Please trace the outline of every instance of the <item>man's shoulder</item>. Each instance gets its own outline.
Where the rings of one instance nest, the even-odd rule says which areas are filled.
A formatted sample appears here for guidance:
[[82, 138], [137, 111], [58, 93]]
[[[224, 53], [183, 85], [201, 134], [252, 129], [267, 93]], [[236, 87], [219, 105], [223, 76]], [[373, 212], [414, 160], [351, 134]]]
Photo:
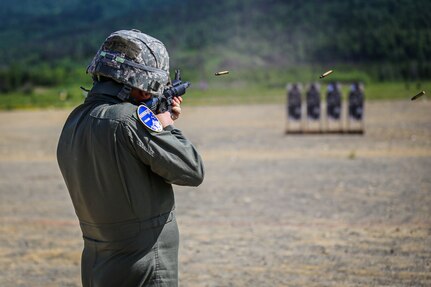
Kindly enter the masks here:
[[92, 111], [91, 116], [94, 118], [104, 119], [111, 120], [127, 124], [128, 123], [136, 122], [137, 118], [136, 114], [137, 106], [127, 102], [123, 102], [115, 104], [99, 106]]

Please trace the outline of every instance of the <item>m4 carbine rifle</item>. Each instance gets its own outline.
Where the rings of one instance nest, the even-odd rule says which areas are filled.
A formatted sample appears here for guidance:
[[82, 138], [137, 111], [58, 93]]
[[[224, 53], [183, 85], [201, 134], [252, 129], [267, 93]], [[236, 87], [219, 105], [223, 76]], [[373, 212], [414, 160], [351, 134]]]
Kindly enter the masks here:
[[165, 89], [162, 96], [154, 96], [150, 99], [143, 103], [149, 108], [156, 114], [163, 113], [167, 111], [171, 112], [173, 100], [173, 98], [181, 96], [185, 94], [187, 88], [191, 85], [190, 82], [181, 82], [180, 70], [179, 69], [175, 71], [175, 77], [172, 84], [169, 88]]

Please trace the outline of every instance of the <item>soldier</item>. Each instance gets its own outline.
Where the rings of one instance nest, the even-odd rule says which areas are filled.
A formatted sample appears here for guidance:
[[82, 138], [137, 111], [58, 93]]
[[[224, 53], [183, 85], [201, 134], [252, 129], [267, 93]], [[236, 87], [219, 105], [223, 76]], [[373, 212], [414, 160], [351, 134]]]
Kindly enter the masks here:
[[[172, 113], [168, 111], [154, 115], [148, 109], [138, 115], [138, 104], [150, 98], [160, 97], [169, 84], [169, 59], [167, 51], [162, 42], [137, 30], [122, 30], [113, 33], [106, 39], [86, 71], [93, 75], [94, 84], [85, 101], [70, 114], [61, 133], [57, 149], [58, 163], [71, 197], [82, 230], [84, 242], [81, 264], [82, 286], [178, 286], [178, 250], [179, 236], [174, 211], [174, 196], [171, 184], [197, 186], [203, 181], [204, 172], [201, 158], [193, 145], [173, 123], [180, 113], [181, 96], [174, 99]], [[150, 117], [141, 119], [144, 113]]]

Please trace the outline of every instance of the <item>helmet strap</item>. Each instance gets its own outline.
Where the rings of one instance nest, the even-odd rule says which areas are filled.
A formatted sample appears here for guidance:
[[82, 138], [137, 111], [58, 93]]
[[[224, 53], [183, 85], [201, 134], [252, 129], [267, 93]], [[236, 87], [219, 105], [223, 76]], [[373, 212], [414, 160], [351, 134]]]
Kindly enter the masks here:
[[132, 87], [130, 85], [124, 84], [123, 87], [117, 95], [117, 99], [118, 98], [123, 101], [131, 101], [131, 91]]

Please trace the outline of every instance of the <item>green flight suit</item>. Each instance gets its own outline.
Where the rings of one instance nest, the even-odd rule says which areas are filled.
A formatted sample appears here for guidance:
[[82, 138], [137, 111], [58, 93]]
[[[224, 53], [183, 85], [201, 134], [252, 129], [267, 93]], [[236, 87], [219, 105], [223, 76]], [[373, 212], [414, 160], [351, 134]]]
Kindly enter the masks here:
[[136, 112], [138, 106], [120, 100], [115, 96], [122, 90], [122, 85], [109, 81], [96, 83], [83, 104], [77, 107], [69, 116], [62, 131], [57, 148], [57, 159], [79, 220], [84, 240], [81, 269], [83, 286], [101, 287], [114, 286], [178, 286], [178, 249], [179, 235], [174, 213], [174, 196], [171, 184], [197, 186], [202, 182], [204, 173], [202, 160], [195, 148], [179, 129], [169, 125], [160, 133], [149, 130], [138, 118]]

